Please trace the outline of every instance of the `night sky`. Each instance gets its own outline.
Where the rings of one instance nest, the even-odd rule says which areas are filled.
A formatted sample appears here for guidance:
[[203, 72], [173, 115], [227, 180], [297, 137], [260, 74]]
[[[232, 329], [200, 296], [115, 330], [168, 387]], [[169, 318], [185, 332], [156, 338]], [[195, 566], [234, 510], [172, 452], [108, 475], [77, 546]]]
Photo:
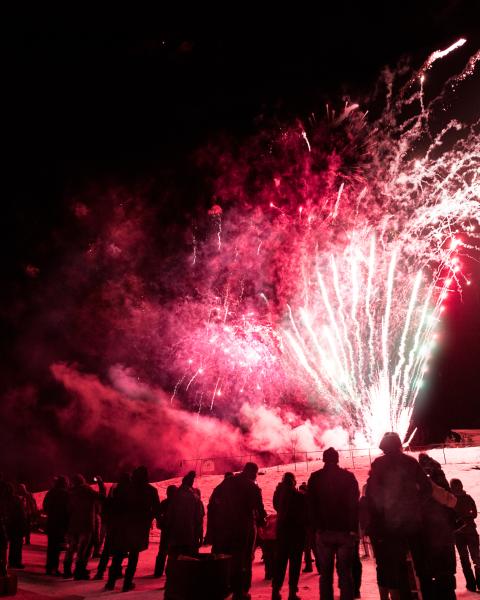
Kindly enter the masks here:
[[[64, 261], [65, 240], [84, 241], [75, 228], [70, 209], [72, 199], [114, 186], [135, 189], [147, 185], [150, 202], [155, 204], [159, 189], [174, 189], [157, 213], [158, 243], [155, 251], [159, 262], [166, 258], [173, 243], [170, 234], [188, 222], [198, 202], [210, 205], [193, 158], [197, 150], [222, 134], [242, 140], [255, 131], [260, 118], [303, 119], [313, 112], [321, 114], [326, 101], [339, 102], [343, 95], [360, 96], [372, 88], [384, 64], [394, 65], [405, 55], [418, 67], [434, 49], [446, 47], [461, 36], [468, 38], [471, 53], [480, 46], [480, 11], [475, 1], [398, 2], [398, 12], [360, 1], [322, 10], [316, 19], [307, 9], [293, 8], [280, 25], [255, 23], [254, 15], [233, 15], [215, 28], [183, 30], [159, 19], [131, 18], [95, 25], [85, 16], [54, 25], [48, 19], [12, 20], [6, 34], [6, 67], [2, 86], [8, 103], [3, 112], [6, 134], [2, 134], [6, 167], [2, 205], [0, 332], [2, 360], [0, 366], [0, 438], [3, 446], [0, 467], [8, 476], [34, 480], [35, 485], [43, 485], [54, 469], [46, 463], [58, 450], [43, 454], [38, 450], [51, 440], [68, 455], [60, 467], [68, 469], [77, 462], [87, 471], [84, 448], [71, 444], [51, 415], [66, 402], [47, 368], [52, 361], [77, 361], [83, 358], [74, 341], [82, 337], [81, 322], [65, 322], [59, 310], [44, 320], [41, 313], [46, 305], [61, 306], [62, 285], [55, 285], [52, 299], [44, 292]], [[480, 269], [473, 259], [468, 265], [473, 282], [461, 298], [451, 300], [442, 326], [441, 342], [417, 411], [423, 441], [439, 441], [447, 429], [480, 427], [479, 395], [480, 303]], [[36, 390], [36, 401], [18, 404], [11, 391], [28, 385]], [[94, 469], [101, 467], [93, 445], [85, 451]], [[114, 459], [105, 463], [113, 474]], [[83, 298], [77, 297], [79, 311]]]

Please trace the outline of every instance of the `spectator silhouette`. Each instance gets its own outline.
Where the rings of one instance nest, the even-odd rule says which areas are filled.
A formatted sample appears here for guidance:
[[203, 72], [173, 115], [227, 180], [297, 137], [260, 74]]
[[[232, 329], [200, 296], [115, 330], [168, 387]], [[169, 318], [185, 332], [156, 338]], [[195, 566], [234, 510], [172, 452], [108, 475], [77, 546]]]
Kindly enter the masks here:
[[123, 586], [123, 591], [129, 591], [135, 588], [133, 581], [136, 570], [140, 552], [146, 550], [149, 544], [149, 535], [152, 522], [159, 514], [160, 503], [157, 489], [148, 483], [148, 471], [143, 465], [135, 469], [132, 474], [131, 482], [119, 489], [112, 500], [115, 523], [113, 528], [111, 545], [112, 551], [112, 560], [108, 580], [105, 587], [106, 590], [113, 590], [117, 579], [121, 574], [123, 558], [127, 555], [128, 559]]
[[417, 461], [413, 458], [404, 454], [400, 438], [395, 432], [388, 432], [383, 437], [379, 446], [384, 454], [373, 461], [366, 488], [367, 528], [373, 547], [377, 569], [377, 582], [382, 600], [392, 597], [410, 597], [407, 566], [407, 553], [411, 552], [417, 574], [419, 578], [424, 599], [430, 598], [426, 565], [426, 549], [422, 535], [422, 507], [431, 495], [431, 484]]
[[218, 524], [222, 522], [222, 505], [221, 501], [222, 493], [226, 480], [233, 476], [233, 472], [226, 472], [223, 481], [215, 487], [210, 497], [207, 508], [207, 530], [205, 538], [206, 543], [212, 545], [212, 553], [216, 554], [220, 552], [220, 547], [222, 540], [222, 536], [218, 537], [217, 533], [221, 533], [221, 528]]
[[161, 577], [164, 572], [166, 560], [168, 552], [168, 540], [166, 522], [168, 510], [174, 496], [177, 490], [177, 486], [173, 485], [168, 485], [166, 492], [166, 498], [160, 502], [159, 513], [157, 520], [157, 526], [161, 531], [160, 536], [159, 547], [155, 563], [154, 577]]
[[277, 512], [277, 537], [275, 566], [272, 584], [272, 600], [281, 600], [280, 590], [283, 584], [288, 562], [289, 568], [289, 600], [299, 600], [297, 595], [303, 552], [305, 548], [307, 516], [305, 494], [296, 489], [296, 481], [293, 473], [286, 472], [282, 481], [277, 487], [274, 493], [273, 502], [274, 507]]
[[168, 555], [173, 561], [181, 554], [193, 556], [197, 554], [200, 547], [203, 541], [203, 522], [204, 508], [197, 492], [193, 489], [193, 485], [195, 478], [195, 472], [191, 471], [183, 477], [182, 482], [169, 503], [166, 519], [166, 527], [165, 529], [168, 540]]
[[46, 570], [47, 575], [60, 575], [59, 566], [60, 555], [68, 527], [69, 503], [68, 480], [63, 476], [58, 476], [55, 480], [52, 488], [46, 493], [43, 504], [43, 509], [47, 516], [46, 532], [47, 534], [47, 547]]
[[272, 580], [275, 566], [276, 547], [277, 525], [277, 514], [270, 514], [266, 516], [265, 526], [258, 527], [257, 536], [258, 544], [261, 549], [264, 563], [265, 580]]
[[424, 453], [419, 458], [420, 464], [430, 480], [432, 493], [423, 505], [423, 524], [422, 535], [426, 548], [426, 568], [429, 590], [423, 597], [441, 598], [447, 600], [453, 600], [457, 597], [455, 593], [456, 583], [455, 576], [456, 566], [454, 528], [455, 524], [455, 513], [453, 509], [457, 502], [455, 495], [451, 493], [449, 485], [444, 473], [439, 463]]
[[19, 569], [23, 569], [25, 566], [22, 559], [23, 543], [23, 539], [26, 533], [27, 527], [26, 515], [24, 505], [21, 498], [15, 491], [15, 487], [13, 483], [7, 483], [5, 501], [6, 529], [7, 537], [9, 542], [8, 563], [10, 568]]
[[9, 518], [9, 492], [7, 483], [0, 479], [0, 577], [5, 577], [7, 574], [7, 562], [8, 536], [7, 529]]
[[[316, 548], [315, 547], [314, 538], [314, 534], [308, 522], [308, 523], [305, 545], [304, 552], [304, 556], [305, 566], [303, 570], [304, 573], [308, 573], [313, 572], [313, 566], [312, 549], [315, 557]], [[306, 482], [302, 482], [298, 490], [305, 494], [307, 494], [308, 487]], [[316, 565], [319, 562], [315, 559]], [[318, 565], [317, 570], [318, 572]]]
[[232, 555], [232, 582], [233, 600], [245, 600], [250, 598], [249, 590], [251, 586], [253, 553], [255, 544], [257, 525], [263, 525], [266, 517], [261, 491], [255, 482], [259, 467], [254, 463], [247, 462], [241, 473], [225, 479], [219, 498], [219, 513], [220, 517], [216, 520], [214, 536], [216, 540], [218, 552]]
[[87, 568], [88, 560], [95, 529], [95, 522], [97, 506], [103, 499], [105, 495], [105, 488], [102, 481], [98, 481], [99, 492], [94, 491], [86, 482], [82, 474], [77, 474], [72, 479], [72, 486], [69, 491], [68, 506], [68, 518], [67, 541], [68, 545], [64, 559], [64, 577], [71, 577], [73, 561], [76, 557], [75, 569], [73, 575], [74, 579], [82, 580], [89, 579], [89, 572]]
[[112, 544], [112, 537], [121, 526], [119, 523], [119, 516], [118, 505], [116, 502], [117, 496], [121, 497], [129, 487], [131, 483], [131, 478], [129, 472], [125, 472], [120, 475], [118, 482], [111, 487], [103, 508], [103, 518], [105, 529], [105, 539], [99, 562], [97, 568], [97, 572], [95, 576], [95, 580], [103, 580], [105, 572], [107, 568], [109, 560], [113, 553]]
[[17, 487], [17, 492], [23, 504], [26, 518], [25, 545], [30, 545], [30, 537], [31, 531], [35, 524], [38, 516], [38, 509], [36, 501], [32, 493], [28, 490], [26, 484], [20, 483]]
[[352, 570], [355, 543], [358, 533], [358, 513], [359, 491], [358, 484], [353, 474], [338, 465], [339, 457], [338, 452], [333, 448], [329, 448], [323, 452], [324, 467], [310, 475], [307, 495], [310, 517], [315, 533], [315, 538], [320, 571], [320, 600], [330, 600], [333, 596], [333, 572], [335, 560], [337, 567], [341, 600], [351, 600], [354, 596]]
[[[466, 581], [466, 586], [469, 591], [480, 591], [480, 564], [479, 537], [475, 522], [477, 515], [477, 508], [475, 502], [471, 496], [464, 491], [462, 482], [458, 479], [452, 479], [450, 482], [451, 490], [457, 499], [455, 507], [455, 542], [460, 559], [462, 568]], [[470, 559], [474, 567], [473, 573]]]

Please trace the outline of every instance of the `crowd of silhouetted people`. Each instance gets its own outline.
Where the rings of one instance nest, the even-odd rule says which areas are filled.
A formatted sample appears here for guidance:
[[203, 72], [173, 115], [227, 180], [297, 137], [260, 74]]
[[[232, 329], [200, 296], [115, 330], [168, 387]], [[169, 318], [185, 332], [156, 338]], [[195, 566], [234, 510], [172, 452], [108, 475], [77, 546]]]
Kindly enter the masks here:
[[[59, 475], [43, 501], [47, 538], [46, 575], [82, 580], [106, 578], [105, 590], [114, 590], [117, 580], [122, 579], [122, 591], [131, 591], [140, 553], [148, 547], [151, 527], [154, 519], [161, 533], [153, 576], [166, 574], [168, 599], [168, 578], [182, 559], [198, 557], [201, 546], [210, 545], [213, 557], [228, 557], [230, 568], [230, 587], [234, 600], [250, 598], [254, 551], [260, 545], [267, 580], [271, 580], [272, 600], [280, 600], [288, 566], [288, 600], [297, 600], [301, 572], [319, 571], [320, 600], [333, 600], [334, 572], [336, 567], [341, 600], [361, 598], [362, 556], [368, 556], [373, 549], [380, 598], [394, 600], [421, 597], [425, 600], [455, 598], [456, 545], [468, 590], [480, 591], [479, 539], [475, 523], [477, 512], [474, 500], [465, 492], [459, 479], [447, 480], [440, 464], [426, 454], [420, 454], [418, 460], [404, 453], [400, 439], [396, 433], [386, 433], [380, 445], [383, 455], [373, 461], [367, 482], [361, 493], [355, 475], [339, 466], [339, 453], [332, 447], [323, 452], [324, 466], [298, 487], [294, 474], [287, 471], [276, 487], [273, 498], [274, 514], [267, 515], [260, 488], [256, 482], [258, 467], [249, 461], [238, 474], [227, 473], [209, 497], [206, 515], [199, 488], [195, 487], [195, 472], [186, 473], [179, 486], [169, 485], [161, 502], [156, 487], [149, 484], [146, 467], [138, 467], [131, 473], [123, 473], [108, 491], [100, 476], [95, 478], [96, 490], [80, 474], [70, 480]], [[39, 514], [34, 497], [25, 486], [0, 481], [0, 576], [7, 574], [7, 565], [12, 569], [23, 569], [22, 548], [28, 543]], [[88, 567], [91, 557], [99, 559], [95, 574]], [[62, 570], [60, 559], [64, 551]]]

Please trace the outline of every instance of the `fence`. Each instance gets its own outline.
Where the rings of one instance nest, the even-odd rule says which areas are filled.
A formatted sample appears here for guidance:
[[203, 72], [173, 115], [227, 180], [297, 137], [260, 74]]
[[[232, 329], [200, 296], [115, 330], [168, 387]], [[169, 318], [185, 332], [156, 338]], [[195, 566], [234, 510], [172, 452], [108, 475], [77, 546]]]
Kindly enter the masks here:
[[[303, 451], [293, 449], [289, 452], [272, 453], [260, 452], [241, 455], [184, 459], [180, 461], [177, 475], [181, 475], [190, 470], [194, 470], [198, 475], [219, 474], [229, 470], [234, 471], [239, 471], [247, 461], [256, 462], [260, 468], [276, 467], [280, 471], [282, 466], [288, 465], [290, 469], [295, 470], [302, 468], [307, 471], [318, 468], [317, 463], [322, 461], [323, 450]], [[428, 452], [431, 457], [443, 464], [480, 462], [480, 446], [472, 447], [460, 444], [454, 445], [439, 444], [405, 449], [406, 453], [415, 454], [422, 452]], [[382, 453], [378, 448], [348, 448], [344, 449], [338, 449], [341, 466], [348, 468], [370, 467], [371, 462]]]

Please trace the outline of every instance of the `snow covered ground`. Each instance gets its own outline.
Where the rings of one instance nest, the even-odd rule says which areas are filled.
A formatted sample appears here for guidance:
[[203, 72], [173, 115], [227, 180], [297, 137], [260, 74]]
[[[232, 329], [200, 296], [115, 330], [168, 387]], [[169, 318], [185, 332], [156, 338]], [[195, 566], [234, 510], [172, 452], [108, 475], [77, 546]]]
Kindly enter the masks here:
[[[19, 572], [19, 587], [27, 591], [59, 597], [80, 598], [93, 598], [99, 596], [107, 596], [118, 592], [103, 592], [103, 583], [97, 581], [79, 582], [48, 577], [44, 576], [46, 537], [35, 533], [32, 537], [32, 546], [25, 548], [24, 561], [27, 566], [24, 572]], [[480, 508], [480, 447], [473, 448], [450, 448], [429, 451], [430, 455], [441, 463], [448, 479], [456, 477], [461, 479], [467, 492], [473, 496]], [[150, 548], [141, 555], [136, 580], [136, 590], [129, 593], [128, 597], [133, 600], [142, 598], [163, 599], [164, 578], [156, 579], [152, 577], [155, 557], [158, 546], [158, 532], [153, 530]], [[316, 461], [261, 469], [258, 478], [267, 512], [273, 512], [272, 500], [274, 490], [284, 471], [292, 471], [296, 474], [297, 482], [307, 481], [312, 471], [322, 467], [322, 461]], [[271, 591], [269, 583], [264, 581], [263, 565], [260, 561], [260, 552], [256, 553], [253, 572], [252, 600], [266, 600], [270, 598]], [[375, 581], [375, 567], [373, 559], [363, 559], [363, 568], [362, 599], [367, 600], [379, 598]], [[350, 456], [344, 456], [340, 463], [354, 472], [359, 482], [360, 487], [366, 482], [370, 464], [368, 456], [354, 457], [355, 466], [352, 470], [352, 461]], [[308, 574], [301, 573], [299, 595], [304, 600], [312, 600], [319, 598], [318, 585], [318, 577], [316, 573]], [[212, 490], [222, 479], [222, 475], [207, 475], [197, 478], [196, 484], [201, 490], [205, 505]], [[457, 598], [478, 598], [478, 594], [466, 592], [463, 575], [459, 563], [457, 569]], [[170, 483], [179, 484], [179, 477], [155, 484], [159, 491], [161, 498], [165, 497], [165, 489]], [[96, 561], [91, 561], [91, 568], [95, 567]], [[285, 585], [285, 598], [287, 590]]]

